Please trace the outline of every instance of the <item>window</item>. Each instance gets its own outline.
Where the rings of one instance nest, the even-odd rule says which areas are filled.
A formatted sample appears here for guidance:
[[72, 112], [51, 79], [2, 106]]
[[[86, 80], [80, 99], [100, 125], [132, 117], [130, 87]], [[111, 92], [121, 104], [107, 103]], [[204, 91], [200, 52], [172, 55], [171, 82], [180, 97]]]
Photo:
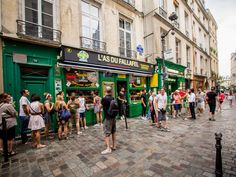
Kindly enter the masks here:
[[176, 62], [177, 64], [181, 64], [181, 41], [176, 38]]
[[119, 28], [120, 44], [120, 55], [123, 56], [130, 57], [130, 58], [132, 57], [131, 42], [131, 22], [129, 22], [129, 21], [122, 18], [120, 18], [119, 21]]
[[[164, 45], [164, 51], [168, 49], [169, 49], [169, 41], [168, 34], [165, 38]], [[162, 28], [161, 27], [160, 32], [161, 36], [163, 34], [168, 32]]]
[[[83, 40], [82, 41], [82, 47], [90, 48], [95, 49], [99, 49], [100, 47], [100, 25], [99, 12], [99, 8], [96, 6], [95, 6], [92, 4], [82, 1], [81, 2], [82, 20], [82, 36], [86, 38]], [[86, 39], [87, 37], [87, 41]]]
[[185, 24], [186, 36], [189, 37], [189, 16], [185, 11]]
[[53, 19], [54, 21], [53, 14], [53, 1], [51, 0], [25, 0], [25, 19], [26, 23], [25, 28], [25, 32], [28, 36], [29, 35], [37, 37], [41, 37], [47, 39], [53, 40]]
[[190, 68], [190, 47], [186, 45], [186, 55], [187, 67]]
[[174, 3], [175, 8], [175, 12], [178, 17], [177, 21], [176, 19], [176, 24], [177, 28], [179, 28], [180, 16], [179, 10], [179, 6], [175, 4]]
[[159, 1], [160, 5], [159, 4], [160, 8], [161, 8], [166, 11], [167, 10], [166, 5], [166, 0], [161, 0]]

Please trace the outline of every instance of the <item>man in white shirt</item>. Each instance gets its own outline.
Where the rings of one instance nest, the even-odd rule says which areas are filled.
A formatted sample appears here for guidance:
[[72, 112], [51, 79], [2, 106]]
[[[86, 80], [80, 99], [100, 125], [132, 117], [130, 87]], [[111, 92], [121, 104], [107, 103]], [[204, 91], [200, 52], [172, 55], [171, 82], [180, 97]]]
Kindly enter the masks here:
[[167, 98], [167, 96], [164, 89], [161, 89], [159, 94], [156, 97], [155, 107], [158, 113], [158, 121], [160, 125], [161, 123], [161, 130], [164, 131], [168, 132], [171, 131], [167, 128], [166, 115]]
[[195, 101], [196, 97], [194, 93], [194, 89], [192, 88], [190, 91], [189, 99], [188, 102], [189, 100], [189, 105], [192, 119], [196, 119], [195, 112]]
[[27, 97], [30, 94], [28, 90], [24, 89], [21, 92], [22, 97], [20, 98], [19, 103], [19, 109], [20, 107], [19, 113], [19, 117], [21, 121], [21, 134], [22, 144], [26, 144], [28, 140], [27, 136], [27, 132], [29, 120], [29, 105], [30, 103]]

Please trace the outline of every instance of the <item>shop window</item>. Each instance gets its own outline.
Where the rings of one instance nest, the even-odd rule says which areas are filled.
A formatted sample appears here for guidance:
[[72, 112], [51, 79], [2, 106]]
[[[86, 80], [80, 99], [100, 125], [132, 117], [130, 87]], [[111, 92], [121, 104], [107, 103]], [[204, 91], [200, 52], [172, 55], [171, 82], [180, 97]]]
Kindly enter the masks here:
[[131, 102], [140, 101], [141, 100], [141, 96], [142, 94], [141, 90], [131, 90], [130, 92], [130, 96]]
[[130, 79], [130, 87], [133, 88], [145, 88], [146, 86], [146, 78], [144, 77], [135, 76], [131, 76]]
[[89, 88], [97, 88], [98, 86], [98, 73], [96, 72], [91, 71], [75, 70], [70, 70], [72, 71], [67, 71], [66, 74], [67, 87], [72, 87]]

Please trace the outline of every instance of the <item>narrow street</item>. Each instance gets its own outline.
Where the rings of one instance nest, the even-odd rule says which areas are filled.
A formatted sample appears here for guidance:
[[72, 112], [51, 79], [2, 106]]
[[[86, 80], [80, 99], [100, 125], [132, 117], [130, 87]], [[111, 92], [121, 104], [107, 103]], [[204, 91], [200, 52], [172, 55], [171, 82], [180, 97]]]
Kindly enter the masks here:
[[10, 159], [9, 163], [0, 162], [2, 167], [0, 171], [2, 177], [14, 176], [16, 177], [21, 176], [26, 177], [31, 176], [35, 177], [39, 176], [52, 177], [72, 177], [76, 176], [80, 177], [91, 176], [118, 176], [122, 177], [131, 176], [135, 177], [140, 176], [166, 176], [170, 177], [179, 176], [183, 177], [202, 176], [214, 176], [215, 164], [215, 132], [220, 132], [223, 134], [222, 147], [222, 153], [224, 177], [229, 177], [236, 176], [236, 132], [235, 128], [236, 124], [236, 115], [235, 104], [232, 110], [226, 104], [223, 113], [217, 113], [216, 122], [208, 121], [207, 112], [205, 115], [194, 120], [170, 119], [169, 124], [171, 132], [163, 132], [154, 127], [150, 126], [148, 121], [144, 121], [140, 119], [128, 119], [129, 129], [125, 131], [125, 122], [117, 120], [117, 150], [108, 155], [101, 155], [100, 153], [105, 147], [103, 140], [103, 134], [102, 127], [89, 127], [89, 129], [84, 131], [82, 135], [78, 136], [74, 134], [67, 140], [60, 141], [56, 140], [44, 141], [47, 147], [39, 150], [33, 149], [29, 145], [16, 145], [18, 154]]

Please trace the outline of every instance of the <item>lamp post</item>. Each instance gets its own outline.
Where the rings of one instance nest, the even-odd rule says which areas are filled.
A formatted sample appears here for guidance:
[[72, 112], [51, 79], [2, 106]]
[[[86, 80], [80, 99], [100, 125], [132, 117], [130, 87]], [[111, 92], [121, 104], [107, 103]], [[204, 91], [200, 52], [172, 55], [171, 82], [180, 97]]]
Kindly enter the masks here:
[[[163, 87], [165, 90], [165, 79], [167, 76], [167, 72], [165, 66], [165, 61], [164, 63], [165, 58], [164, 54], [165, 48], [165, 37], [170, 33], [168, 32], [172, 31], [171, 34], [173, 35], [175, 34], [174, 29], [175, 29], [173, 25], [171, 28], [172, 29], [170, 29], [165, 33], [161, 34], [162, 51], [161, 54], [162, 52], [162, 59], [163, 61], [162, 66], [163, 64], [162, 68], [163, 84], [162, 88]], [[178, 17], [175, 12], [172, 12], [172, 13], [169, 17], [170, 20], [173, 21], [177, 20], [178, 18]]]

